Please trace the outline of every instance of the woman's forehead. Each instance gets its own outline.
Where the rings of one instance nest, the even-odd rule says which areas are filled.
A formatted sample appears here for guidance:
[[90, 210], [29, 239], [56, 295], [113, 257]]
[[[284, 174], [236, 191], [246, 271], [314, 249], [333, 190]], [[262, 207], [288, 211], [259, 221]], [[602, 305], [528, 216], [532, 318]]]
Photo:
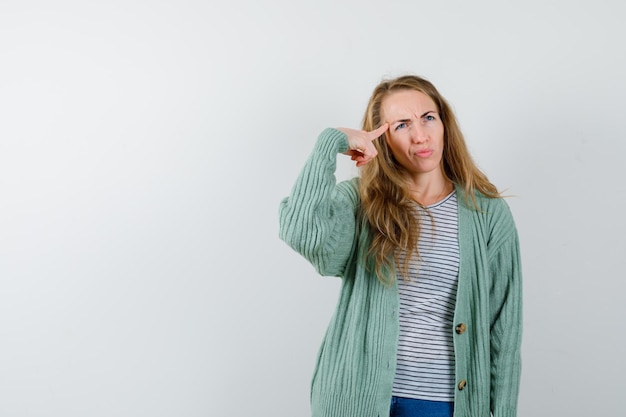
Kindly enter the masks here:
[[389, 93], [382, 101], [381, 106], [382, 116], [386, 119], [404, 118], [415, 117], [421, 117], [424, 113], [432, 111], [437, 112], [437, 106], [431, 97], [420, 91], [414, 90], [400, 90]]

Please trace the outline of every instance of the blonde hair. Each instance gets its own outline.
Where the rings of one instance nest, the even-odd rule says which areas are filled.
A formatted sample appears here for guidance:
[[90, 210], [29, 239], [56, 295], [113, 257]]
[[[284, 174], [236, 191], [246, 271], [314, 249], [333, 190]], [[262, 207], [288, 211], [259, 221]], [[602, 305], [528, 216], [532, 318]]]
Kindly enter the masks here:
[[[378, 156], [361, 168], [360, 192], [362, 213], [368, 224], [372, 238], [368, 252], [368, 258], [373, 260], [378, 278], [385, 283], [391, 283], [394, 278], [388, 272], [393, 271], [392, 262], [400, 263], [402, 275], [406, 280], [411, 253], [419, 254], [417, 244], [420, 230], [419, 217], [414, 215], [417, 202], [411, 197], [406, 171], [396, 160], [383, 135], [373, 142], [378, 152]], [[477, 209], [475, 194], [476, 190], [489, 198], [500, 198], [498, 190], [479, 169], [472, 159], [451, 107], [432, 84], [424, 78], [412, 75], [407, 75], [382, 82], [373, 90], [363, 119], [362, 130], [373, 131], [382, 124], [381, 110], [383, 101], [390, 93], [402, 90], [415, 90], [426, 94], [434, 101], [444, 128], [444, 146], [441, 164], [443, 174], [447, 179], [464, 188], [466, 203]], [[407, 252], [403, 262], [399, 262], [399, 255], [402, 250]]]

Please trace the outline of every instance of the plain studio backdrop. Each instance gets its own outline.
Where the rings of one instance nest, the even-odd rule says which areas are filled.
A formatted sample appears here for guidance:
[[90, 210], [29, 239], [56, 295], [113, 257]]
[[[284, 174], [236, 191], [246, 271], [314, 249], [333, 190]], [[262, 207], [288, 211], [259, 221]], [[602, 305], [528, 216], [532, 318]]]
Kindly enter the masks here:
[[[624, 345], [625, 175], [626, 32], [619, 1], [528, 1], [512, 6], [502, 2], [332, 1], [8, 1], [0, 3], [0, 417], [188, 416], [309, 416], [309, 390], [316, 354], [337, 299], [340, 279], [319, 277], [307, 262], [278, 239], [278, 204], [289, 192], [319, 133], [326, 127], [359, 127], [372, 88], [384, 78], [410, 73], [428, 77], [453, 105], [476, 161], [498, 187], [505, 190], [519, 229], [523, 255], [525, 320], [519, 416], [623, 416]], [[338, 180], [357, 174], [347, 158], [339, 156]]]

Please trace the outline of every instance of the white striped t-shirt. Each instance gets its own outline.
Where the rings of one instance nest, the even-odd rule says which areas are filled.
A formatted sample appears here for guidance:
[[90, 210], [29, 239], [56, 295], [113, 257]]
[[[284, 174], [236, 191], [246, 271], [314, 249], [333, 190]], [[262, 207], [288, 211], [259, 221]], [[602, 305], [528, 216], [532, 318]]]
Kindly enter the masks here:
[[[397, 358], [397, 367], [393, 387], [393, 396], [435, 401], [454, 401], [455, 362], [452, 331], [459, 264], [457, 197], [454, 191], [443, 200], [424, 209], [418, 208], [421, 229], [418, 244], [421, 261], [413, 254], [409, 268], [407, 282], [398, 271], [399, 309], [399, 323], [400, 327]], [[401, 253], [399, 257], [400, 262], [404, 261], [405, 253]]]

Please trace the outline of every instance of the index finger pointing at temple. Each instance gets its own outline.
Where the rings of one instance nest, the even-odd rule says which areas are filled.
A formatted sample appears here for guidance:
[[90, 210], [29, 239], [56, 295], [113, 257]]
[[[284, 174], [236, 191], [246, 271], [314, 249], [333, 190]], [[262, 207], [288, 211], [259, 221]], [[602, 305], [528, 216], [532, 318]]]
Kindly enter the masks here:
[[383, 134], [388, 128], [389, 127], [388, 123], [385, 123], [376, 129], [370, 132], [370, 136], [371, 140], [373, 140], [377, 138]]

